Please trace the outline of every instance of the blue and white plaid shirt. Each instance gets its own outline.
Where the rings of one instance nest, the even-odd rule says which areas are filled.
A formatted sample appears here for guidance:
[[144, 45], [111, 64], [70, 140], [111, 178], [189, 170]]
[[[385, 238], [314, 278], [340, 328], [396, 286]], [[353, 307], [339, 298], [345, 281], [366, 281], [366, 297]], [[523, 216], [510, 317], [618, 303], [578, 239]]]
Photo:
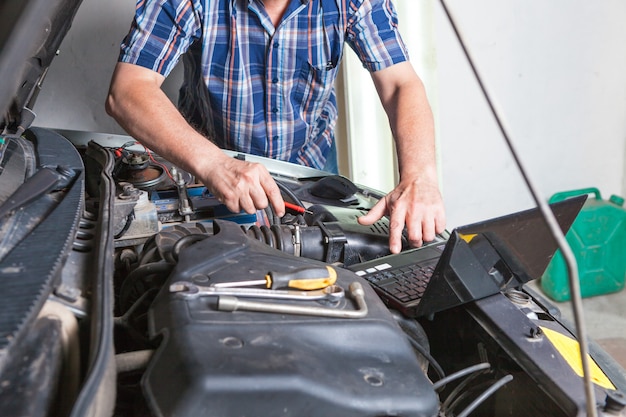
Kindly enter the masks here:
[[122, 44], [120, 60], [146, 67], [167, 76], [182, 56], [185, 63], [185, 81], [180, 91], [179, 108], [191, 124], [221, 147], [310, 166], [322, 169], [332, 141], [337, 112], [334, 84], [345, 41], [358, 55], [365, 68], [376, 71], [408, 59], [405, 46], [397, 30], [397, 16], [390, 0], [292, 0], [278, 26], [274, 27], [260, 0], [138, 0], [135, 19], [129, 33]]

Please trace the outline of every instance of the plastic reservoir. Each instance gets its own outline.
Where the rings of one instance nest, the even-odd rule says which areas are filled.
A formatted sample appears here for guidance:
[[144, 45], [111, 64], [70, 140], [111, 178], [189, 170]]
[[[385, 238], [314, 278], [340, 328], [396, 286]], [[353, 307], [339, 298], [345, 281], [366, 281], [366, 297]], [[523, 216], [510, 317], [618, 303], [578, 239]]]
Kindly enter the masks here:
[[[595, 198], [589, 197], [565, 238], [571, 247], [577, 261], [582, 298], [620, 291], [624, 287], [626, 272], [626, 211], [623, 207], [624, 199], [613, 194], [609, 200], [603, 200], [597, 187], [583, 189], [557, 193], [551, 197], [550, 203], [557, 202], [573, 196], [585, 194], [594, 194]], [[556, 301], [566, 301], [570, 299], [570, 294], [567, 269], [564, 259], [559, 249], [552, 259], [541, 279], [541, 286], [546, 295]]]

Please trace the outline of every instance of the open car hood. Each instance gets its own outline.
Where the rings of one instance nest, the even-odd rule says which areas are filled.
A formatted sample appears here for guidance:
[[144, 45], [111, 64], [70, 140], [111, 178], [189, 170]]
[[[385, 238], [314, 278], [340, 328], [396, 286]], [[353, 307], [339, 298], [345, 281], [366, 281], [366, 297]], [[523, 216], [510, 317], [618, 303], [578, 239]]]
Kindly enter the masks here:
[[0, 29], [0, 112], [3, 116], [0, 122], [0, 131], [5, 136], [19, 134], [29, 127], [34, 119], [33, 106], [43, 79], [65, 35], [69, 29], [75, 14], [82, 0], [11, 0], [0, 3], [0, 15], [2, 19]]

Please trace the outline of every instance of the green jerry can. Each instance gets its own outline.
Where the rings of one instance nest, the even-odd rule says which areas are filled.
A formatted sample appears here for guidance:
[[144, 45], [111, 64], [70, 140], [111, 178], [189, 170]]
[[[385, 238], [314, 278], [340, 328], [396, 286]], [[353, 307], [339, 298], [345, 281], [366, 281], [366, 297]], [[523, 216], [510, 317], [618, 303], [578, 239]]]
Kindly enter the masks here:
[[[626, 272], [626, 211], [623, 207], [624, 199], [613, 194], [608, 201], [602, 199], [599, 191], [596, 187], [583, 189], [557, 193], [550, 198], [549, 203], [558, 202], [570, 197], [585, 194], [594, 194], [595, 198], [589, 198], [584, 205], [566, 236], [566, 240], [572, 249], [577, 263], [582, 297], [590, 297], [619, 291], [624, 287]], [[552, 299], [556, 301], [565, 301], [570, 300], [570, 293], [567, 267], [559, 249], [549, 264], [541, 279], [542, 290]]]

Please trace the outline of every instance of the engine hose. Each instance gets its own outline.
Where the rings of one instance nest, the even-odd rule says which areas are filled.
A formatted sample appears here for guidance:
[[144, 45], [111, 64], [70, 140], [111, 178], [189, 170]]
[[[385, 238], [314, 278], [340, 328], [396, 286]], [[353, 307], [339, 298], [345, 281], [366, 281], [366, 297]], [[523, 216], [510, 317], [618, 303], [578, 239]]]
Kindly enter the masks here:
[[151, 288], [157, 287], [163, 283], [175, 265], [170, 264], [165, 261], [160, 261], [143, 265], [137, 268], [130, 273], [123, 282], [121, 286], [119, 295], [121, 311], [126, 312], [138, 298], [146, 291]]
[[[275, 224], [271, 226], [270, 225], [270, 230], [274, 236], [278, 237], [281, 236], [282, 231], [280, 226], [276, 224]], [[275, 240], [276, 249], [283, 251], [285, 247], [283, 243], [283, 239], [277, 238]], [[293, 238], [292, 241], [293, 243]]]
[[277, 248], [276, 241], [274, 238], [274, 234], [271, 229], [266, 226], [261, 226], [260, 228], [265, 240], [266, 244], [273, 248]]
[[172, 248], [171, 254], [175, 262], [178, 262], [179, 255], [182, 250], [188, 247], [197, 242], [204, 240], [210, 236], [203, 234], [196, 233], [188, 235], [182, 237], [176, 241]]
[[120, 373], [144, 370], [148, 365], [150, 360], [154, 354], [154, 350], [145, 349], [147, 350], [143, 350], [121, 353], [120, 353], [115, 356], [116, 368], [118, 374]]
[[243, 225], [242, 229], [249, 237], [264, 243], [271, 247], [286, 253], [311, 259], [325, 261], [326, 245], [323, 232], [319, 226], [300, 227], [300, 225], [273, 225], [269, 227], [265, 225], [259, 226], [254, 225], [246, 229]]
[[250, 237], [254, 239], [259, 241], [264, 242], [263, 235], [261, 231], [259, 226], [253, 225], [247, 230], [246, 231], [245, 226], [241, 226], [242, 230]]

